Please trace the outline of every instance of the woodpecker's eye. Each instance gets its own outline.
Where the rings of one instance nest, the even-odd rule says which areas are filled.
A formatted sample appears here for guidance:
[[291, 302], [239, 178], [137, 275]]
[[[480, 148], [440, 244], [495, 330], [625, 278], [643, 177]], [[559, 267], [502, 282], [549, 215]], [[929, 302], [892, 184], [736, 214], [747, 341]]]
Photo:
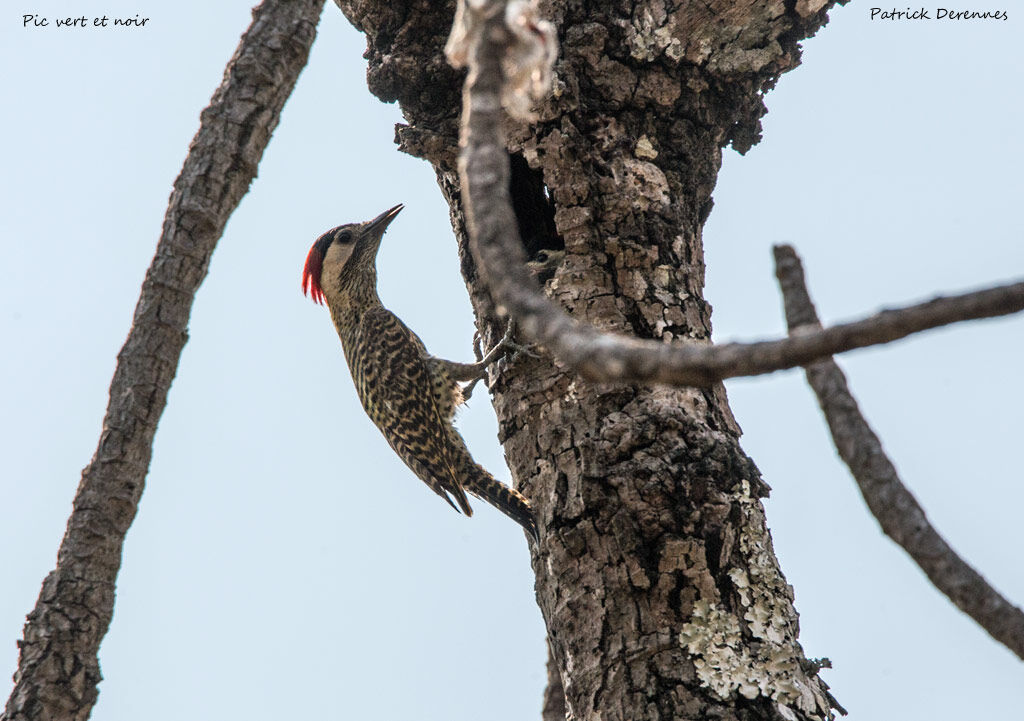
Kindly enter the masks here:
[[537, 262], [543, 263], [549, 261], [549, 253], [545, 250], [540, 250], [537, 254], [535, 258]]
[[351, 231], [347, 230], [343, 230], [336, 235], [335, 240], [340, 243], [347, 244], [351, 242], [353, 237]]

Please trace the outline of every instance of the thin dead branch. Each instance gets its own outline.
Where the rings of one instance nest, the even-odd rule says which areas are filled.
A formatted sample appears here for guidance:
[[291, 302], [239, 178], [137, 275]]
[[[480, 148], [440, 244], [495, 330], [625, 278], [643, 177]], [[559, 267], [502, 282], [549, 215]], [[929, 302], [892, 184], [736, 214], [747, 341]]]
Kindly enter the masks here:
[[460, 39], [470, 47], [452, 55], [457, 58], [468, 58], [469, 72], [464, 89], [460, 168], [473, 254], [498, 308], [512, 316], [527, 339], [544, 345], [561, 361], [589, 380], [650, 384], [708, 386], [728, 377], [751, 376], [804, 365], [814, 360], [858, 348], [891, 342], [921, 331], [963, 321], [1005, 315], [1024, 310], [1024, 281], [934, 300], [894, 310], [885, 310], [864, 319], [778, 340], [712, 346], [695, 342], [670, 344], [601, 332], [577, 321], [545, 297], [525, 266], [526, 257], [509, 198], [509, 162], [501, 129], [507, 57], [549, 58], [547, 34], [540, 29], [532, 35], [539, 49], [531, 54], [523, 50], [524, 33], [515, 33], [503, 0], [463, 0]]
[[35, 608], [27, 618], [13, 690], [1, 718], [6, 721], [46, 719], [87, 719], [97, 699], [100, 674], [97, 652], [112, 618], [116, 582], [125, 535], [136, 514], [150, 462], [154, 435], [184, 346], [192, 303], [228, 218], [247, 191], [285, 103], [308, 56], [324, 0], [266, 0], [253, 11], [253, 21], [227, 67], [223, 81], [201, 117], [201, 125], [174, 186], [156, 253], [144, 282], [129, 335], [118, 357], [98, 447], [80, 482], [55, 569], [45, 579]]
[[[1024, 613], [1001, 595], [951, 548], [930, 524], [923, 509], [901, 481], [894, 466], [883, 450], [881, 443], [861, 413], [848, 387], [845, 376], [833, 359], [826, 358], [807, 365], [806, 375], [824, 413], [840, 456], [848, 466], [868, 506], [886, 534], [904, 549], [925, 573], [936, 587], [999, 642], [1024, 660]], [[787, 323], [791, 334], [817, 333], [820, 325], [805, 283], [802, 263], [791, 246], [777, 246], [774, 250], [777, 276], [783, 294]]]

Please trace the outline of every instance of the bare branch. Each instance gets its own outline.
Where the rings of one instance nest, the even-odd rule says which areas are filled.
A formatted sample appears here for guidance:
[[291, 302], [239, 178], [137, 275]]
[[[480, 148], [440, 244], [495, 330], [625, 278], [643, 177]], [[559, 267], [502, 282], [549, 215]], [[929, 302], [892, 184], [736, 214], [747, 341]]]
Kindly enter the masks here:
[[[930, 524], [923, 509], [901, 481], [893, 464], [886, 455], [878, 438], [862, 415], [847, 385], [845, 376], [833, 359], [827, 358], [807, 365], [806, 375], [824, 413], [840, 456], [850, 469], [867, 504], [886, 534], [904, 549], [926, 574], [935, 586], [998, 641], [1024, 660], [1024, 612], [1004, 598], [993, 588], [946, 543]], [[821, 326], [806, 286], [800, 259], [791, 246], [778, 246], [774, 249], [777, 275], [783, 294], [788, 327], [792, 334], [813, 333]]]
[[[505, 13], [496, 10], [505, 0], [472, 0], [460, 13], [478, 13], [479, 31], [472, 33], [468, 56], [470, 70], [464, 90], [460, 171], [473, 253], [497, 306], [515, 319], [527, 339], [545, 345], [557, 358], [589, 380], [653, 384], [707, 386], [729, 377], [756, 375], [804, 365], [814, 360], [858, 348], [890, 342], [924, 330], [963, 321], [1009, 314], [1024, 310], [1024, 282], [934, 300], [895, 310], [886, 310], [862, 320], [779, 340], [713, 346], [694, 342], [669, 344], [600, 332], [571, 318], [558, 306], [545, 297], [525, 266], [525, 254], [509, 198], [509, 169], [502, 131], [503, 59], [508, 48], [524, 43], [508, 26]], [[544, 45], [543, 33], [537, 33], [536, 43]]]
[[229, 217], [247, 191], [285, 103], [308, 56], [324, 0], [266, 0], [253, 11], [253, 21], [227, 67], [223, 81], [201, 116], [201, 125], [174, 186], [156, 253], [144, 282], [129, 335], [119, 354], [97, 451], [81, 478], [55, 569], [45, 579], [35, 608], [27, 618], [13, 690], [2, 716], [5, 721], [45, 719], [87, 719], [97, 698], [101, 676], [96, 653], [113, 616], [115, 585], [125, 535], [136, 514], [152, 452], [152, 442], [187, 335], [187, 327], [194, 296], [207, 271], [210, 257]]

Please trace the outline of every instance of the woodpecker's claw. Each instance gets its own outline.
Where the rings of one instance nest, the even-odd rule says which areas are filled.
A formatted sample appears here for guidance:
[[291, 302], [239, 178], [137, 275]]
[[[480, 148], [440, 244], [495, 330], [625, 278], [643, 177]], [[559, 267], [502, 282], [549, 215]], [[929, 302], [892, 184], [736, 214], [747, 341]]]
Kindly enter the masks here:
[[486, 369], [493, 362], [508, 354], [509, 348], [518, 353], [519, 347], [512, 340], [514, 333], [514, 322], [510, 320], [505, 333], [501, 340], [484, 356], [481, 352], [481, 338], [478, 330], [474, 333], [473, 342], [474, 355], [477, 359], [477, 363], [471, 364], [477, 374], [467, 385], [462, 388], [462, 392], [464, 401], [470, 398], [477, 383], [486, 377]]
[[474, 356], [477, 362], [481, 361], [483, 357], [481, 349], [482, 342], [479, 330], [475, 330], [473, 336], [473, 350]]
[[386, 227], [403, 207], [399, 204], [369, 222], [344, 224], [321, 235], [310, 248], [302, 274], [302, 288], [318, 302], [328, 303], [362, 406], [392, 448], [416, 476], [445, 501], [468, 516], [472, 514], [467, 492], [485, 500], [535, 536], [537, 527], [527, 498], [500, 482], [476, 462], [452, 422], [463, 395], [461, 383], [469, 383], [466, 394], [472, 391], [472, 383], [486, 376], [486, 358], [477, 363], [458, 363], [431, 356], [418, 336], [382, 305], [377, 293], [374, 263]]
[[478, 360], [471, 364], [466, 364], [433, 359], [434, 363], [442, 364], [449, 376], [454, 380], [468, 383], [461, 388], [463, 401], [470, 398], [477, 383], [485, 378], [487, 374], [487, 369], [491, 364], [504, 358], [508, 357], [508, 362], [512, 362], [521, 355], [526, 355], [532, 358], [541, 358], [538, 354], [531, 350], [534, 346], [525, 346], [513, 340], [516, 333], [516, 326], [514, 321], [509, 319], [504, 336], [483, 356], [480, 350], [480, 337], [479, 332], [474, 333], [474, 354]]
[[515, 361], [520, 355], [524, 355], [536, 359], [541, 357], [538, 353], [534, 352], [535, 344], [524, 345], [514, 340], [517, 330], [514, 320], [510, 319], [506, 333], [502, 340], [499, 343], [497, 347], [501, 347], [507, 351], [512, 351], [509, 361], [511, 363]]
[[509, 346], [513, 351], [510, 362], [514, 362], [521, 354], [536, 359], [541, 358], [541, 355], [531, 350], [536, 347], [534, 344], [528, 345], [522, 345], [518, 343], [510, 343]]
[[515, 334], [515, 323], [511, 318], [508, 322], [504, 336], [498, 342], [483, 358], [478, 361], [478, 365], [484, 369], [492, 363], [502, 357], [508, 354], [509, 349], [516, 351], [521, 348], [512, 340]]
[[469, 381], [467, 385], [462, 387], [463, 401], [469, 399], [477, 383], [486, 377], [488, 367], [493, 363], [511, 354], [512, 360], [522, 352], [533, 357], [538, 357], [526, 348], [513, 340], [516, 330], [514, 321], [509, 319], [504, 336], [488, 351], [486, 355], [482, 355], [480, 348], [480, 333], [475, 331], [473, 342], [475, 356], [478, 362], [471, 364], [450, 364], [450, 372], [459, 380], [465, 380]]
[[483, 378], [483, 375], [478, 377], [461, 388], [463, 403], [469, 400], [475, 387]]
[[517, 330], [515, 320], [509, 319], [506, 331], [503, 337], [488, 354], [485, 359], [479, 362], [486, 364], [486, 362], [496, 360], [503, 356], [511, 356], [508, 361], [513, 362], [520, 354], [535, 358], [540, 358], [541, 356], [533, 351], [534, 345], [524, 345], [514, 340]]

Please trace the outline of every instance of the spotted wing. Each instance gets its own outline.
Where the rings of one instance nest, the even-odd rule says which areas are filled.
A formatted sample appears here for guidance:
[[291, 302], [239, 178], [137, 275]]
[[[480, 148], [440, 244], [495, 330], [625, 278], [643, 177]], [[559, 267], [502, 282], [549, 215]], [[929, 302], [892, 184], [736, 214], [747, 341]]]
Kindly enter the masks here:
[[395, 315], [382, 307], [364, 312], [353, 346], [359, 352], [346, 353], [359, 396], [366, 411], [398, 455], [415, 474], [453, 507], [452, 496], [466, 515], [473, 514], [456, 472], [454, 458], [446, 428], [449, 422], [442, 414], [433, 391], [433, 379], [426, 360], [426, 351], [420, 339]]

